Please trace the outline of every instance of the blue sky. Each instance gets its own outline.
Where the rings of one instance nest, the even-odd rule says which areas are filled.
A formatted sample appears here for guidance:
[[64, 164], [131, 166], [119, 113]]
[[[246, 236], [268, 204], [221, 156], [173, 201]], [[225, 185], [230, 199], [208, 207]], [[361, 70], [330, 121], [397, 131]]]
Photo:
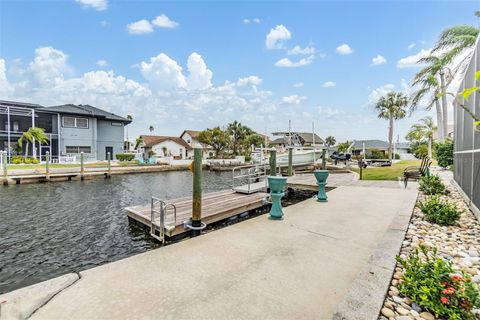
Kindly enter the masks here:
[[[222, 126], [236, 119], [262, 132], [286, 129], [290, 118], [294, 130], [310, 131], [314, 121], [317, 133], [322, 136], [333, 135], [339, 140], [386, 138], [388, 122], [376, 119], [372, 104], [379, 96], [391, 90], [410, 92], [409, 83], [417, 69], [412, 62], [427, 53], [442, 30], [451, 25], [480, 23], [473, 13], [479, 9], [478, 2], [446, 1], [311, 1], [279, 2], [269, 1], [223, 2], [76, 0], [68, 1], [1, 1], [0, 5], [0, 98], [54, 105], [63, 103], [90, 104], [121, 115], [132, 114], [135, 119], [129, 130], [131, 136], [148, 133], [148, 127], [153, 124], [158, 135], [178, 135], [185, 129], [201, 129], [218, 125]], [[396, 124], [401, 141], [410, 125], [426, 113], [420, 112]]]

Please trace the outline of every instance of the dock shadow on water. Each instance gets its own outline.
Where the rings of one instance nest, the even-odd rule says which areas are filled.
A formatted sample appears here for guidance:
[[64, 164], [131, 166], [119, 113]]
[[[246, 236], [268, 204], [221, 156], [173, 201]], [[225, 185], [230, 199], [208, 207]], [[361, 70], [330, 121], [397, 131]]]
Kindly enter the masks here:
[[[92, 180], [9, 186], [0, 189], [0, 294], [71, 272], [77, 272], [150, 250], [162, 246], [141, 228], [128, 222], [124, 207], [144, 203], [149, 203], [152, 195], [166, 200], [192, 195], [192, 174], [186, 171], [167, 172], [114, 176], [110, 179], [96, 179]], [[204, 193], [231, 189], [231, 172], [213, 172], [205, 171], [203, 177]], [[314, 193], [302, 191], [287, 195], [283, 202], [284, 206], [312, 197]], [[208, 232], [228, 225], [236, 221], [223, 221], [209, 227]], [[262, 214], [267, 210], [260, 210], [246, 217], [240, 217], [237, 221]]]

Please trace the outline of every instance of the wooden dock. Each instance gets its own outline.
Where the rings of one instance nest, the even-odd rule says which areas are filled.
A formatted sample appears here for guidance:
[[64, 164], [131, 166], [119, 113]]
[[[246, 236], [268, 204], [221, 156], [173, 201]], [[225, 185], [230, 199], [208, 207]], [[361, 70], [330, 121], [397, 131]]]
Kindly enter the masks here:
[[[265, 206], [268, 194], [261, 192], [249, 194], [245, 194], [237, 193], [231, 190], [222, 191], [204, 194], [202, 198], [202, 222], [209, 224], [219, 221]], [[184, 227], [184, 222], [190, 219], [192, 215], [192, 197], [183, 197], [185, 198], [172, 199], [165, 202], [174, 204], [177, 209], [176, 221], [173, 221], [173, 212], [172, 207], [168, 208], [166, 213], [165, 232], [166, 236], [170, 237], [190, 231]], [[145, 205], [134, 206], [125, 208], [128, 217], [147, 228], [150, 228], [151, 222], [151, 207], [149, 203]], [[158, 232], [159, 226], [159, 217], [157, 216], [154, 220], [155, 227]]]

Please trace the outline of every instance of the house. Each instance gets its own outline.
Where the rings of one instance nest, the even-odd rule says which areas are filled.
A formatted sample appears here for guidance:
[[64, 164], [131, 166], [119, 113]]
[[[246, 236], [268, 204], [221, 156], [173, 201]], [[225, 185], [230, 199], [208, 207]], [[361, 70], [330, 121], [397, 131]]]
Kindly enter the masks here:
[[18, 154], [23, 154], [25, 146], [18, 146], [17, 142], [24, 132], [33, 127], [39, 127], [44, 129], [50, 142], [41, 145], [37, 143], [29, 145], [28, 154], [36, 158], [44, 159], [48, 150], [53, 161], [58, 161], [67, 156], [78, 156], [83, 152], [86, 160], [106, 160], [109, 152], [112, 160], [115, 154], [123, 153], [124, 133], [124, 127], [131, 122], [125, 118], [89, 105], [78, 105], [68, 104], [49, 107], [45, 107], [37, 104], [0, 100], [0, 150], [7, 151], [8, 158]]
[[[199, 142], [198, 140], [198, 136], [200, 132], [201, 131], [189, 130], [184, 130], [180, 136], [180, 138], [184, 141], [193, 149], [196, 145], [200, 144], [202, 146], [203, 150], [203, 157], [204, 159], [208, 158], [212, 158], [215, 154], [215, 153], [212, 147], [208, 145]], [[189, 156], [188, 158], [193, 158], [193, 151]]]
[[[363, 155], [363, 151], [366, 151], [370, 149], [375, 149], [380, 151], [387, 155], [388, 151], [388, 142], [380, 140], [372, 139], [374, 140], [356, 140], [351, 150], [352, 155]], [[398, 143], [393, 143], [392, 148], [393, 152], [399, 155], [401, 159], [411, 159], [413, 156], [410, 149], [410, 143], [406, 142], [396, 142]]]
[[284, 132], [276, 132], [272, 133], [274, 136], [283, 135], [283, 137], [275, 139], [269, 143], [270, 145], [278, 149], [282, 150], [289, 146], [289, 133], [292, 138], [292, 145], [300, 145], [303, 147], [310, 147], [314, 145], [316, 146], [324, 144], [324, 140], [316, 134], [309, 133], [305, 132], [290, 132], [292, 133]]
[[172, 157], [175, 159], [186, 159], [190, 158], [193, 153], [192, 151], [192, 147], [188, 144], [182, 139], [178, 137], [170, 136], [165, 136], [141, 135], [141, 141], [138, 147], [141, 148], [144, 158], [150, 158], [151, 156], [162, 157]]

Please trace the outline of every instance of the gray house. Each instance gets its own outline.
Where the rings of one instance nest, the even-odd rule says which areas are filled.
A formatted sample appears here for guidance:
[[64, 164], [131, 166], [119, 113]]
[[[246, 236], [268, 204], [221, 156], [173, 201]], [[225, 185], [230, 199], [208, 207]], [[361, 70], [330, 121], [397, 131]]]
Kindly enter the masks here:
[[105, 160], [109, 151], [112, 159], [116, 153], [123, 153], [124, 127], [132, 121], [89, 105], [75, 105], [71, 104], [48, 107], [32, 104], [0, 100], [0, 150], [7, 151], [8, 157], [24, 152], [24, 146], [18, 146], [17, 142], [20, 136], [31, 127], [42, 127], [49, 138], [49, 143], [41, 145], [35, 144], [29, 147], [28, 154], [36, 158], [44, 159], [46, 153], [48, 150], [54, 161], [59, 161], [62, 157], [73, 156], [79, 156], [82, 151], [87, 160]]

